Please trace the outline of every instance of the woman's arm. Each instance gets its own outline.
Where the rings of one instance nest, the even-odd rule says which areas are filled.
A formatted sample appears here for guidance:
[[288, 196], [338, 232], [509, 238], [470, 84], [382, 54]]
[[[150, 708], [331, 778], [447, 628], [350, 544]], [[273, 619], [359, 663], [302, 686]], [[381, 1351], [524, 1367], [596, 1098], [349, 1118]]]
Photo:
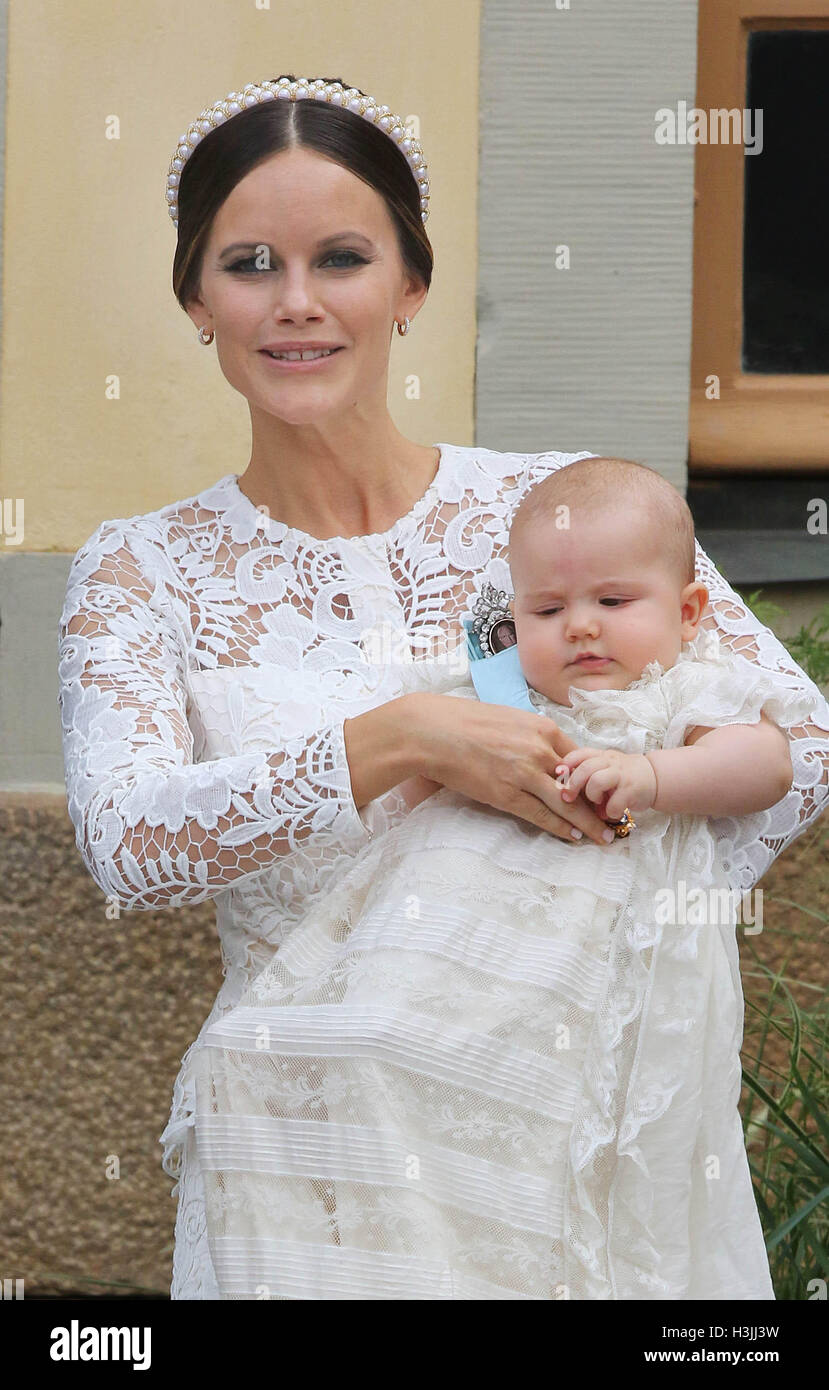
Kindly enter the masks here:
[[[770, 673], [779, 691], [781, 714], [779, 722], [788, 739], [793, 770], [792, 786], [785, 797], [768, 809], [741, 818], [720, 817], [715, 825], [730, 871], [744, 892], [752, 888], [776, 856], [804, 831], [829, 805], [829, 704], [808, 676], [799, 668], [781, 642], [745, 606], [696, 541], [696, 576], [709, 590], [709, 602], [701, 623], [704, 629], [717, 631], [723, 645]], [[809, 692], [814, 698], [814, 712], [808, 720], [788, 725], [783, 715], [787, 701]]]
[[[59, 691], [68, 806], [81, 856], [99, 888], [125, 908], [148, 910], [204, 901], [305, 844], [320, 842], [354, 852], [370, 839], [352, 794], [342, 718], [268, 755], [255, 751], [194, 764], [192, 732], [186, 718], [185, 653], [166, 598], [146, 581], [123, 527], [107, 521], [92, 535], [73, 559], [59, 629]], [[378, 795], [407, 775], [400, 700], [360, 716], [360, 766], [370, 770], [371, 795]]]
[[[344, 723], [344, 742], [349, 767], [352, 792], [356, 806], [361, 808], [401, 782], [401, 791], [426, 782], [415, 774], [418, 760], [417, 749], [412, 739], [412, 694], [405, 694], [348, 719]], [[404, 796], [409, 807], [423, 799], [423, 795], [417, 796], [412, 804], [404, 791]], [[431, 784], [428, 794], [440, 784]]]
[[399, 790], [408, 809], [411, 810], [436, 792], [442, 790], [442, 783], [426, 778], [421, 775], [417, 775], [409, 778], [400, 785]]

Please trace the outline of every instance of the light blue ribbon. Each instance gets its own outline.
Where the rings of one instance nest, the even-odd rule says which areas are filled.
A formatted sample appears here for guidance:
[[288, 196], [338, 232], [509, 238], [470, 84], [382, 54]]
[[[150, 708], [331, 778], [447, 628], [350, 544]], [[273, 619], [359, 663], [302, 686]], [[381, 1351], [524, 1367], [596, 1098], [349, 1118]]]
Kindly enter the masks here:
[[472, 619], [462, 619], [466, 632], [470, 674], [480, 701], [513, 706], [537, 714], [541, 712], [532, 704], [529, 695], [529, 686], [520, 665], [517, 644], [496, 654], [484, 656], [474, 629]]

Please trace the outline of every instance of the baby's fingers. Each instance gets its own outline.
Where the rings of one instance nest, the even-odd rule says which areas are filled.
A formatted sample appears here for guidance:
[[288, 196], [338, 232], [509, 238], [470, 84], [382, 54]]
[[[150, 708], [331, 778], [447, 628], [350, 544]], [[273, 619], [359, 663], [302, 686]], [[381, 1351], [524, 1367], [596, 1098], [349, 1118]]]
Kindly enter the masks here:
[[588, 758], [595, 754], [596, 750], [587, 748], [577, 747], [564, 757], [560, 758], [555, 769], [556, 780], [559, 786], [568, 788], [574, 786], [577, 791], [582, 782], [575, 783], [572, 780], [575, 774], [575, 769], [583, 765]]
[[608, 797], [606, 804], [603, 809], [603, 813], [608, 819], [615, 820], [621, 819], [626, 807], [626, 798], [624, 794], [617, 789], [612, 795]]
[[600, 803], [608, 792], [616, 789], [619, 784], [621, 775], [619, 767], [602, 767], [589, 775], [584, 790], [584, 794], [591, 802]]
[[557, 773], [560, 767], [575, 768], [588, 757], [595, 754], [597, 750], [592, 748], [576, 746], [563, 756], [559, 758], [559, 762], [556, 768]]
[[575, 798], [588, 781], [591, 776], [603, 765], [594, 758], [585, 757], [576, 769], [571, 769], [564, 763], [558, 764], [565, 769], [561, 776], [557, 778], [558, 784], [562, 789], [562, 799], [569, 801]]

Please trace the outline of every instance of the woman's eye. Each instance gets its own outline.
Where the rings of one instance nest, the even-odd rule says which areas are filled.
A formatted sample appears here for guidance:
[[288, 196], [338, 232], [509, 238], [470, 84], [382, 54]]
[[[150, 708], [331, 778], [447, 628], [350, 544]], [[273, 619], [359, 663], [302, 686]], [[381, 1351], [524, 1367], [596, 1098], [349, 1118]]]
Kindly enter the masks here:
[[346, 256], [350, 258], [351, 264], [358, 263], [364, 263], [364, 258], [351, 251], [346, 250], [343, 250], [332, 253], [327, 259], [332, 260], [338, 257]]
[[[257, 264], [257, 257], [251, 256], [232, 263], [229, 267], [230, 271], [245, 274], [253, 273], [259, 270], [267, 270], [271, 268], [269, 264]], [[351, 265], [365, 263], [364, 258], [352, 251], [342, 250], [333, 253], [322, 263], [323, 265], [339, 257], [349, 257]], [[347, 265], [334, 268], [348, 268]]]

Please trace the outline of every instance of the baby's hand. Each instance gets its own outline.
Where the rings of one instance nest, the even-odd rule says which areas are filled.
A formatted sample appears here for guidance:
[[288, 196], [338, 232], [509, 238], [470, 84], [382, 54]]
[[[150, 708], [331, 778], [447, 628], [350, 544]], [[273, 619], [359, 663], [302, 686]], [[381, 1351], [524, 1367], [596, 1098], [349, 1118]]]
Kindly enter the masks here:
[[646, 755], [626, 754], [613, 749], [576, 748], [560, 759], [556, 767], [556, 782], [562, 789], [562, 800], [573, 801], [583, 788], [586, 799], [599, 804], [597, 813], [607, 819], [620, 820], [626, 807], [632, 812], [650, 809], [657, 795], [657, 783], [655, 770]]

